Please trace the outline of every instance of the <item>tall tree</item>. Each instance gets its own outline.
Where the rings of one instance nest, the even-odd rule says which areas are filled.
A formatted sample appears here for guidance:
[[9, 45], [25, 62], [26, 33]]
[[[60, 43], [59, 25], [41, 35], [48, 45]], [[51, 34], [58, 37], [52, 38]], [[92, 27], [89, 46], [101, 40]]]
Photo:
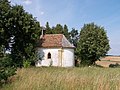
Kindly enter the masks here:
[[17, 63], [18, 65], [22, 65], [24, 59], [27, 60], [31, 58], [31, 56], [33, 56], [35, 52], [36, 41], [40, 34], [40, 29], [39, 22], [37, 22], [35, 18], [32, 18], [34, 17], [30, 14], [29, 14], [26, 12], [25, 11], [22, 6], [18, 5], [14, 6], [12, 8], [12, 23], [11, 28], [12, 28], [11, 30], [13, 38], [13, 40], [11, 52], [12, 58], [16, 64]]
[[63, 34], [63, 26], [61, 24], [57, 24], [55, 28], [54, 29], [54, 33], [57, 34]]
[[9, 77], [15, 74], [16, 69], [14, 68], [16, 67], [13, 67], [12, 61], [10, 57], [4, 52], [8, 49], [9, 49], [10, 38], [11, 36], [11, 30], [10, 32], [11, 28], [9, 26], [11, 25], [10, 21], [12, 20], [11, 15], [11, 7], [9, 2], [7, 1], [9, 0], [0, 0], [0, 87], [3, 83], [7, 82], [8, 78]]
[[0, 47], [3, 46], [7, 49], [9, 48], [10, 35], [11, 31], [10, 33], [10, 28], [9, 27], [11, 18], [10, 17], [11, 7], [8, 1], [9, 0], [0, 0]]
[[79, 52], [79, 56], [81, 59], [81, 64], [90, 65], [95, 64], [95, 61], [99, 59], [101, 57], [105, 56], [108, 50], [110, 49], [109, 42], [108, 38], [105, 31], [103, 27], [98, 26], [93, 23], [89, 23], [91, 24], [85, 24], [81, 30], [80, 33], [80, 38], [77, 48], [78, 54]]
[[46, 34], [52, 34], [53, 33], [51, 28], [50, 27], [48, 21], [46, 24], [46, 29], [45, 27], [46, 31]]
[[77, 44], [79, 37], [78, 29], [77, 31], [75, 28], [71, 28], [73, 29], [68, 33], [70, 33], [70, 37], [69, 41], [76, 47], [77, 47]]
[[77, 31], [75, 28], [71, 28], [73, 29], [69, 32], [69, 38], [68, 39], [71, 43], [72, 44], [75, 46], [75, 59], [77, 62], [78, 56], [78, 54], [76, 50], [79, 37], [78, 29]]
[[64, 34], [67, 39], [69, 39], [70, 38], [67, 25], [65, 24], [63, 27], [61, 24], [57, 24], [56, 26], [51, 28], [49, 25], [48, 21], [46, 24], [45, 30], [45, 34]]
[[65, 24], [63, 28], [63, 33], [68, 40], [70, 38], [67, 25]]

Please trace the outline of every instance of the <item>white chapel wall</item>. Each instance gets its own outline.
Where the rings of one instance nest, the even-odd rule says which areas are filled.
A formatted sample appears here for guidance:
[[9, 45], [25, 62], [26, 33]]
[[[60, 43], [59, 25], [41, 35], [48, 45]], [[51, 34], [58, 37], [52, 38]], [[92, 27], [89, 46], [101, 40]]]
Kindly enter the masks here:
[[[74, 65], [74, 49], [70, 48], [62, 48], [64, 49], [58, 48], [38, 48], [38, 55], [39, 53], [42, 58], [42, 62], [41, 60], [40, 63], [37, 63], [36, 66], [50, 66], [51, 63], [53, 65], [51, 66], [55, 66], [68, 67], [73, 67]], [[48, 55], [47, 57], [48, 53], [51, 53], [51, 59], [48, 59]], [[61, 53], [58, 51], [62, 50], [63, 52], [62, 53], [62, 58], [60, 58], [61, 55], [58, 55]], [[60, 60], [61, 59], [63, 60]]]

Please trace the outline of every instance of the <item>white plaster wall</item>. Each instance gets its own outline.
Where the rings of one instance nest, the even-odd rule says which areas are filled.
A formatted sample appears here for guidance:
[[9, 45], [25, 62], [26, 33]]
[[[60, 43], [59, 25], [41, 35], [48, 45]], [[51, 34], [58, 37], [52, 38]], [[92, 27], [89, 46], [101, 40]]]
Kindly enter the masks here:
[[64, 50], [63, 60], [64, 58], [63, 62], [63, 66], [61, 67], [74, 67], [75, 66], [74, 57], [74, 49], [70, 48], [72, 49], [66, 48]]
[[[42, 61], [38, 61], [36, 64], [36, 66], [50, 66], [52, 62], [52, 66], [56, 66], [69, 67], [73, 67], [74, 65], [74, 49], [63, 48], [62, 51], [63, 49], [62, 56], [62, 64], [60, 64], [60, 62], [59, 58], [60, 58], [58, 54], [58, 50], [61, 50], [61, 48], [38, 48], [38, 55], [39, 53], [42, 58], [43, 56]], [[47, 55], [50, 51], [51, 55], [51, 59], [47, 59]]]
[[[37, 66], [50, 66], [51, 61], [52, 62], [52, 66], [58, 66], [58, 50], [60, 49], [54, 48], [38, 48], [38, 55], [39, 53], [42, 58], [43, 56], [41, 63], [41, 65], [39, 63], [35, 65]], [[48, 59], [47, 56], [50, 51], [51, 55], [51, 59]]]

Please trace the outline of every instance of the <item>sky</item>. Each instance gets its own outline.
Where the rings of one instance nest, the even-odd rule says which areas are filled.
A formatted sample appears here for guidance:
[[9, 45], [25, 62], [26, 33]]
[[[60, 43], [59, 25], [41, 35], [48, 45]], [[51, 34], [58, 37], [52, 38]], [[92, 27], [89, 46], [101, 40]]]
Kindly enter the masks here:
[[68, 27], [70, 32], [71, 29], [74, 28], [80, 31], [84, 24], [90, 23], [93, 22], [99, 26], [104, 27], [105, 31], [106, 30], [108, 38], [110, 42], [110, 46], [111, 48], [108, 53], [110, 55], [120, 55], [120, 0], [8, 0], [11, 1], [11, 4], [16, 5], [16, 4], [21, 5], [23, 6], [26, 12], [28, 12], [34, 16], [39, 21], [41, 26], [45, 26], [46, 22], [50, 22], [49, 23], [51, 27], [57, 25], [55, 24], [59, 24], [64, 25], [65, 23]]

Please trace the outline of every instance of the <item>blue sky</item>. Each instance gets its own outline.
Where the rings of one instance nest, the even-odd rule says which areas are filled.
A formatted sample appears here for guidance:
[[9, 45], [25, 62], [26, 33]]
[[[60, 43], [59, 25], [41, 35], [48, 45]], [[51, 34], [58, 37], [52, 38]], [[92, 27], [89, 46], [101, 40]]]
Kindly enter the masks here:
[[30, 13], [35, 17], [37, 17], [37, 19], [43, 27], [45, 25], [47, 21], [49, 22], [50, 26], [54, 26], [57, 24], [62, 24], [62, 25], [66, 24], [69, 28], [70, 31], [73, 28], [75, 28], [80, 31], [80, 30], [83, 26], [85, 24], [93, 22], [98, 25], [103, 26], [107, 32], [107, 35], [110, 41], [111, 50], [107, 53], [109, 54], [116, 55], [120, 55], [120, 0], [8, 0], [13, 4], [18, 4], [23, 6], [26, 11]]

